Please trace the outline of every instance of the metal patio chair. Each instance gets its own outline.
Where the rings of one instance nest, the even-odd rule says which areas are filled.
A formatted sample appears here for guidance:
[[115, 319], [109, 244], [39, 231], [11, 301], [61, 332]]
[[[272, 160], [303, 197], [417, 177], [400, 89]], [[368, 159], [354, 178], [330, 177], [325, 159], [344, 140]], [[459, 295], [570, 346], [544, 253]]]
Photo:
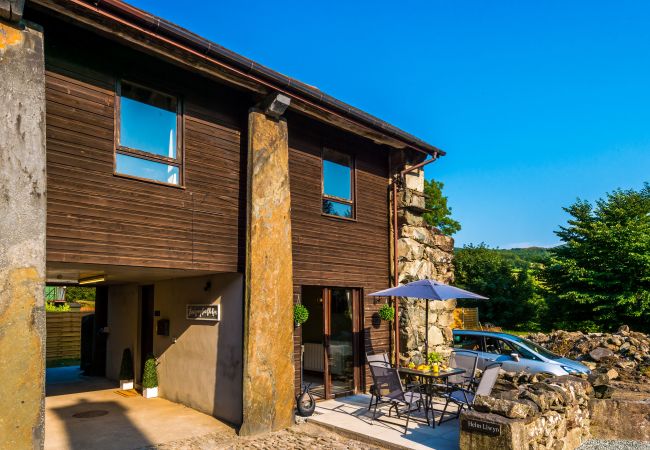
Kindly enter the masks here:
[[[371, 354], [366, 353], [366, 359], [368, 364], [375, 362], [379, 362], [386, 363], [390, 364], [390, 360], [389, 356], [387, 352]], [[370, 410], [373, 404], [373, 399], [377, 399], [376, 393], [376, 389], [375, 384], [371, 385], [369, 390], [371, 395], [370, 402], [368, 408]]]
[[[371, 373], [376, 391], [376, 400], [374, 404], [373, 421], [376, 417], [378, 404], [390, 404], [389, 415], [390, 417], [394, 407], [397, 417], [401, 418], [402, 414], [406, 414], [406, 421], [404, 433], [407, 434], [411, 413], [414, 411], [420, 411], [426, 400], [423, 395], [419, 392], [420, 386], [414, 385], [408, 389], [404, 389], [397, 368], [393, 367], [388, 363], [377, 361], [369, 363]], [[428, 409], [425, 408], [426, 414], [427, 425], [430, 425], [428, 414]], [[400, 410], [401, 406], [405, 408]]]
[[441, 415], [439, 422], [441, 425], [449, 403], [453, 403], [457, 405], [458, 409], [457, 413], [453, 418], [458, 418], [464, 408], [471, 409], [476, 395], [482, 395], [489, 396], [491, 393], [500, 371], [502, 363], [494, 363], [487, 367], [483, 373], [479, 381], [475, 392], [465, 388], [459, 387], [454, 388], [450, 392], [442, 395], [446, 400], [445, 406]]
[[450, 376], [448, 380], [450, 386], [454, 388], [463, 388], [473, 392], [476, 388], [475, 377], [479, 357], [478, 353], [467, 350], [453, 350], [450, 356], [450, 367], [464, 369], [466, 373]]

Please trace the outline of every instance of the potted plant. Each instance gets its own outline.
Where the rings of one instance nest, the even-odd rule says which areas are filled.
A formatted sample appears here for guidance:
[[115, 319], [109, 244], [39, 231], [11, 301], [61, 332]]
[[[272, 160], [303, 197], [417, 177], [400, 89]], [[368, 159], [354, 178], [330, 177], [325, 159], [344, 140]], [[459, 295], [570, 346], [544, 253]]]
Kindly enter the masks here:
[[143, 393], [143, 397], [148, 398], [154, 398], [158, 396], [158, 387], [157, 368], [156, 370], [157, 363], [155, 357], [152, 355], [150, 355], [145, 362], [142, 381]]
[[429, 364], [430, 365], [431, 365], [434, 372], [438, 372], [439, 370], [439, 366], [444, 360], [444, 358], [440, 353], [436, 352], [430, 352], [427, 356], [427, 360]]
[[294, 322], [296, 327], [300, 326], [308, 320], [309, 315], [309, 311], [304, 305], [300, 304], [296, 304], [294, 307]]
[[383, 305], [382, 305], [378, 312], [379, 315], [382, 320], [390, 322], [394, 320], [395, 312], [395, 311], [394, 307], [387, 303]]
[[123, 352], [120, 369], [119, 375], [120, 385], [120, 389], [125, 390], [129, 390], [134, 388], [134, 377], [133, 360], [131, 352], [129, 348], [125, 348]]

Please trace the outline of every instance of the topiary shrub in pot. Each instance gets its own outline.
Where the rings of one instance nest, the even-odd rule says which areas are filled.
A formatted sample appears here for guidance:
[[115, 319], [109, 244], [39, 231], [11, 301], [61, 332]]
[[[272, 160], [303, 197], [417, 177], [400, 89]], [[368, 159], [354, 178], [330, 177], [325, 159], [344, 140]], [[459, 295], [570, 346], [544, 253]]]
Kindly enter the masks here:
[[294, 322], [296, 327], [300, 326], [308, 320], [309, 315], [309, 311], [304, 305], [300, 304], [296, 304], [294, 307]]
[[148, 398], [154, 398], [158, 396], [158, 387], [157, 368], [156, 370], [157, 363], [155, 358], [153, 355], [149, 355], [146, 360], [144, 366], [142, 382], [143, 392], [143, 397]]
[[134, 377], [133, 360], [130, 348], [125, 348], [123, 352], [121, 363], [119, 376], [120, 384], [120, 389], [125, 390], [129, 390], [134, 388]]

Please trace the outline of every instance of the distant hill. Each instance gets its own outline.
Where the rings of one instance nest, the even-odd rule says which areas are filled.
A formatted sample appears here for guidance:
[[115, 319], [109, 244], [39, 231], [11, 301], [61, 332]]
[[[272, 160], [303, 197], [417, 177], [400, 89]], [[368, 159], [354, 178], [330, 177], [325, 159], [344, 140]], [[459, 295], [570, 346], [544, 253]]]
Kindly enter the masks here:
[[[490, 249], [493, 251], [499, 253], [502, 258], [512, 264], [516, 268], [520, 269], [532, 263], [539, 264], [543, 264], [550, 258], [552, 249], [541, 247], [528, 247], [526, 248], [500, 249]], [[461, 250], [460, 248], [456, 248], [455, 251]]]

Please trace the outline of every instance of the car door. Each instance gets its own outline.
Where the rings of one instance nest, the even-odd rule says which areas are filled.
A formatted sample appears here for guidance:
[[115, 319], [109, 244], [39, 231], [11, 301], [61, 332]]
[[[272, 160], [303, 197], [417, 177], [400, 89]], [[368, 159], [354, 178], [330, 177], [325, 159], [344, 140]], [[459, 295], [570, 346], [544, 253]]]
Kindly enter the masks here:
[[513, 351], [518, 354], [520, 358], [519, 369], [529, 373], [537, 373], [541, 372], [554, 373], [554, 371], [548, 368], [549, 364], [544, 361], [525, 347], [514, 342], [509, 342], [510, 346], [513, 347]]
[[492, 362], [497, 362], [502, 364], [502, 369], [509, 372], [517, 372], [523, 370], [521, 360], [517, 361], [512, 357], [512, 353], [516, 353], [516, 352], [511, 345], [502, 339], [491, 336], [485, 336], [485, 355], [484, 353], [485, 365], [488, 366]]

